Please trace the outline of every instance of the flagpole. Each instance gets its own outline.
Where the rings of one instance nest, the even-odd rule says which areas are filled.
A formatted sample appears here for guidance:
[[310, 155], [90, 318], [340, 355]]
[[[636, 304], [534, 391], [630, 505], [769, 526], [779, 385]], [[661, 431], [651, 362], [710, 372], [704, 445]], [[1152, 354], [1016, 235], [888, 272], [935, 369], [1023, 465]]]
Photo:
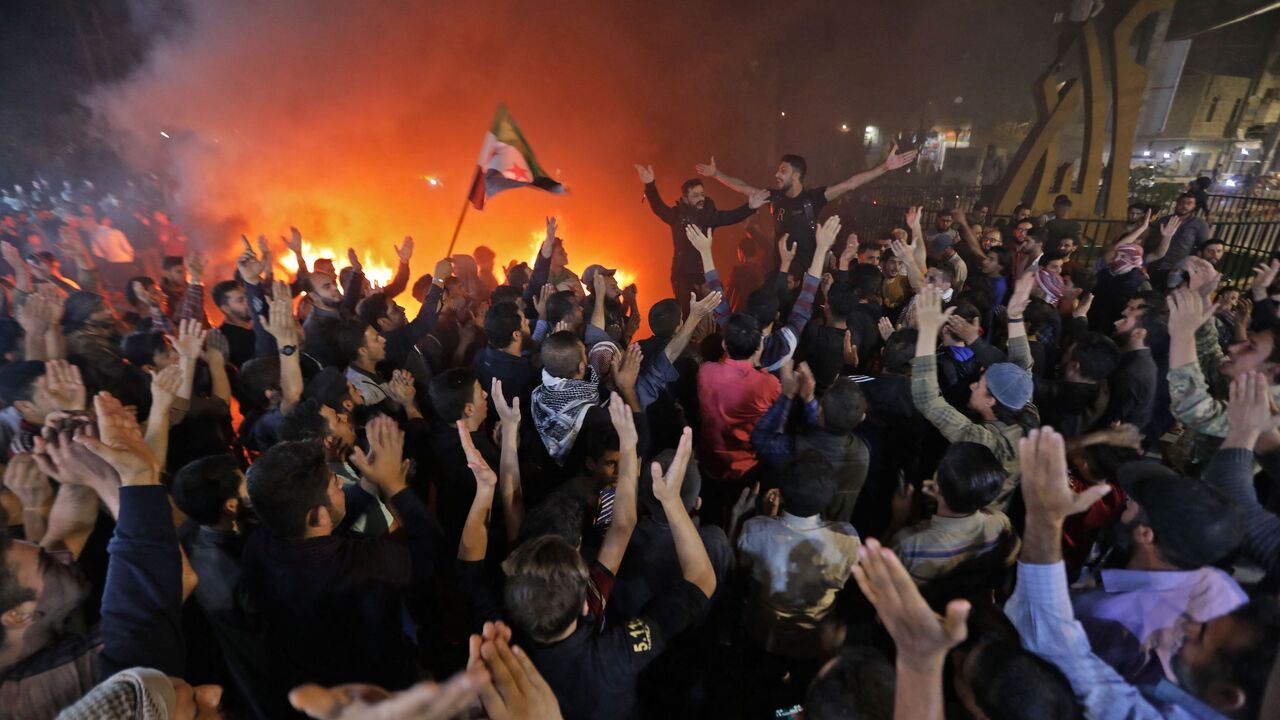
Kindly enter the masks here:
[[464, 220], [471, 202], [470, 196], [465, 201], [447, 250], [445, 257], [451, 257]]

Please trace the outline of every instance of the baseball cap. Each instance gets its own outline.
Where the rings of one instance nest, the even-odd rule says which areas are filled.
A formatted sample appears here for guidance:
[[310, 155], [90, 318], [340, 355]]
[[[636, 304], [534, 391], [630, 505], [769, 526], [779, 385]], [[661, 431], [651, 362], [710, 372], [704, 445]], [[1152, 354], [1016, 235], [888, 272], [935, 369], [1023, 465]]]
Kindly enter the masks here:
[[616, 269], [607, 268], [599, 264], [592, 264], [585, 269], [582, 275], [583, 284], [589, 289], [594, 288], [594, 282], [595, 274], [599, 272], [612, 277], [616, 272]]
[[1168, 561], [1188, 569], [1214, 564], [1236, 550], [1243, 538], [1242, 519], [1238, 506], [1220, 490], [1197, 479], [1186, 476], [1154, 460], [1137, 460], [1120, 465], [1116, 474], [1117, 483], [1138, 503], [1155, 535], [1155, 544]]
[[1033, 392], [1033, 383], [1030, 373], [1012, 363], [1005, 362], [992, 364], [987, 370], [985, 374], [987, 389], [997, 401], [1008, 408], [1021, 409], [1031, 400]]

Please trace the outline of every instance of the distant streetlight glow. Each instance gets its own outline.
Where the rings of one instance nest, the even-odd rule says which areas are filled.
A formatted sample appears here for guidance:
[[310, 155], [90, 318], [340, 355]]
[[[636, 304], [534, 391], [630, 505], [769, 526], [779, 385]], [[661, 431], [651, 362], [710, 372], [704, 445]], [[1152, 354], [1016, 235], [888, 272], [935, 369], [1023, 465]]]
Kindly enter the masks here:
[[159, 132], [161, 136], [166, 139], [170, 139], [170, 136], [163, 130]]
[[1169, 152], [1164, 152], [1162, 155], [1163, 159], [1170, 159], [1173, 155]]
[[1143, 158], [1144, 157], [1150, 157], [1152, 153], [1150, 149], [1147, 149], [1142, 151]]
[[781, 111], [780, 115], [785, 118], [786, 117], [786, 113], [785, 111]]
[[435, 188], [442, 186], [442, 182], [435, 176], [424, 176], [424, 179], [430, 187]]
[[840, 131], [846, 133], [850, 130], [848, 125], [843, 123], [842, 123], [840, 127]]
[[1246, 148], [1241, 148], [1241, 154], [1244, 156], [1249, 156], [1250, 154], [1248, 149]]
[[1181, 152], [1183, 156], [1189, 156], [1193, 155], [1193, 151], [1189, 149], [1185, 149]]

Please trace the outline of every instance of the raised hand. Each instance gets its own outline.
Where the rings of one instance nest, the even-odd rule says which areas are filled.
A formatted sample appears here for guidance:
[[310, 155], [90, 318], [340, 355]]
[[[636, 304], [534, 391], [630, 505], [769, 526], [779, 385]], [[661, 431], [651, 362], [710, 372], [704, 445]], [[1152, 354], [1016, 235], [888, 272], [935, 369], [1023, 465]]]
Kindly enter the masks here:
[[75, 440], [113, 468], [124, 486], [159, 484], [159, 461], [143, 439], [142, 431], [134, 415], [124, 408], [120, 402], [108, 393], [103, 392], [94, 397], [94, 405], [98, 438], [88, 434], [76, 435]]
[[699, 164], [695, 165], [695, 170], [697, 174], [701, 176], [714, 178], [718, 176], [718, 170], [714, 156], [711, 156], [709, 164]]
[[691, 293], [690, 314], [688, 321], [695, 324], [705, 317], [713, 313], [715, 309], [719, 306], [722, 300], [722, 293], [719, 291], [711, 291], [701, 299], [696, 299]]
[[704, 233], [697, 225], [689, 224], [685, 226], [686, 236], [693, 247], [700, 253], [706, 255], [711, 253], [712, 243], [712, 237], [710, 231]]
[[1184, 220], [1180, 216], [1174, 215], [1168, 218], [1160, 228], [1161, 235], [1166, 238], [1170, 238], [1175, 235]]
[[189, 283], [198, 285], [202, 284], [205, 266], [205, 260], [203, 255], [197, 251], [192, 251], [187, 255], [186, 263], [189, 275]]
[[612, 393], [607, 408], [611, 422], [619, 438], [620, 448], [634, 448], [638, 440], [638, 436], [632, 411], [617, 393]]
[[1240, 434], [1251, 436], [1255, 442], [1257, 435], [1280, 427], [1280, 415], [1273, 415], [1270, 388], [1270, 384], [1266, 376], [1258, 372], [1247, 372], [1235, 378], [1230, 385], [1227, 415], [1230, 431], [1233, 436]]
[[547, 216], [545, 220], [546, 224], [546, 232], [545, 237], [540, 249], [541, 255], [545, 258], [550, 258], [553, 253], [555, 240], [557, 236], [558, 226], [557, 219], [553, 216]]
[[519, 396], [514, 396], [509, 405], [504, 392], [502, 381], [495, 377], [491, 384], [490, 394], [503, 428], [517, 427], [521, 421], [520, 400]]
[[549, 299], [556, 291], [555, 287], [549, 284], [544, 284], [540, 289], [538, 295], [534, 300], [534, 305], [538, 318], [545, 318], [546, 312], [546, 304]]
[[363, 267], [354, 248], [348, 248], [347, 253], [348, 263], [349, 265], [355, 273], [363, 273]]
[[42, 296], [38, 294], [31, 294], [23, 304], [17, 307], [15, 314], [17, 322], [27, 336], [32, 337], [42, 335], [51, 326], [50, 319], [51, 310], [48, 301]]
[[1251, 294], [1255, 301], [1263, 300], [1268, 296], [1270, 287], [1280, 272], [1280, 259], [1274, 259], [1269, 263], [1263, 263], [1255, 267], [1253, 279], [1250, 286]]
[[971, 604], [965, 600], [954, 600], [947, 605], [945, 618], [939, 619], [923, 598], [911, 577], [895, 554], [870, 537], [860, 549], [858, 563], [851, 568], [859, 588], [876, 609], [878, 617], [895, 642], [899, 667], [905, 666], [913, 671], [941, 675], [942, 664], [948, 652], [967, 638], [967, 620]]
[[1217, 288], [1222, 276], [1208, 261], [1195, 255], [1186, 257], [1186, 269], [1189, 280], [1189, 287], [1195, 292], [1206, 298]]
[[1059, 524], [1067, 517], [1086, 510], [1110, 491], [1110, 486], [1106, 484], [1091, 486], [1078, 494], [1072, 490], [1068, 477], [1063, 437], [1048, 426], [1030, 430], [1026, 436], [1019, 440], [1019, 456], [1022, 479], [1021, 485], [1030, 525], [1032, 516], [1048, 524]]
[[1011, 319], [1021, 318], [1029, 303], [1032, 290], [1035, 285], [1035, 274], [1028, 272], [1017, 278], [1014, 291], [1007, 305], [1007, 317]]
[[847, 238], [845, 246], [838, 259], [838, 268], [841, 270], [847, 270], [854, 261], [857, 256], [859, 248], [859, 241], [856, 233], [850, 233]]
[[634, 391], [639, 374], [643, 356], [639, 344], [633, 344], [623, 353], [614, 356], [612, 363], [612, 375], [616, 388], [625, 395]]
[[879, 333], [884, 341], [886, 341], [892, 336], [895, 331], [892, 321], [887, 317], [881, 317], [879, 320], [877, 325]]
[[793, 243], [789, 243], [789, 234], [783, 234], [778, 241], [778, 249], [781, 261], [779, 266], [783, 272], [788, 271], [794, 259], [797, 252], [797, 246]]
[[769, 202], [770, 192], [768, 189], [761, 189], [748, 196], [748, 205], [752, 210], [757, 209]]
[[[806, 362], [802, 362], [796, 369], [797, 389], [797, 393], [800, 400], [806, 403], [814, 399], [814, 395], [816, 390], [816, 382], [811, 369]], [[853, 358], [855, 365], [857, 359], [855, 350]]]
[[680, 497], [680, 492], [684, 479], [688, 463], [692, 453], [692, 431], [687, 426], [683, 431], [674, 457], [664, 474], [658, 462], [651, 463], [651, 470], [652, 488], [654, 496], [665, 508], [670, 502], [683, 508], [683, 503]]
[[180, 322], [177, 337], [167, 336], [176, 351], [184, 361], [193, 361], [200, 357], [209, 331], [201, 326], [199, 321], [192, 319], [184, 319]]
[[450, 720], [475, 702], [480, 690], [489, 681], [488, 672], [481, 668], [458, 673], [442, 685], [432, 681], [424, 681], [405, 690], [392, 693], [380, 687], [366, 684], [349, 684], [328, 688], [313, 684], [298, 686], [289, 693], [289, 702], [295, 709], [316, 720], [404, 720], [409, 717], [418, 720]]
[[414, 239], [410, 236], [405, 236], [402, 245], [398, 246], [393, 245], [393, 249], [398, 257], [401, 264], [405, 264], [409, 263], [412, 257], [414, 249]]
[[260, 281], [263, 270], [263, 264], [252, 248], [247, 237], [242, 234], [241, 238], [245, 246], [246, 250], [237, 260], [237, 268], [242, 279], [248, 284], [257, 285]]
[[23, 508], [27, 510], [46, 510], [52, 506], [54, 494], [52, 486], [45, 474], [38, 467], [32, 454], [28, 453], [20, 453], [13, 456], [3, 473], [3, 485], [18, 498]]
[[64, 360], [51, 360], [46, 362], [46, 374], [44, 378], [45, 389], [57, 409], [69, 412], [85, 411], [87, 398], [85, 385], [78, 367]]
[[917, 297], [916, 308], [916, 325], [921, 337], [936, 337], [938, 331], [949, 319], [955, 312], [955, 307], [947, 308], [945, 313], [942, 308], [940, 291], [932, 286], [923, 287]]
[[1182, 337], [1193, 336], [1197, 329], [1207, 321], [1212, 316], [1214, 309], [1211, 304], [1207, 307], [1202, 296], [1188, 287], [1176, 288], [1170, 295], [1168, 305], [1169, 309], [1168, 330], [1170, 334]]
[[302, 247], [303, 237], [298, 227], [290, 226], [290, 237], [287, 239], [282, 236], [282, 241], [286, 248], [296, 255], [302, 254]]
[[437, 262], [433, 270], [433, 278], [438, 282], [442, 282], [447, 278], [453, 276], [453, 262], [451, 258], [443, 258]]
[[8, 242], [0, 242], [0, 257], [17, 272], [21, 270], [26, 264], [19, 250], [12, 244]]
[[389, 393], [394, 401], [402, 407], [412, 407], [416, 393], [412, 374], [407, 371], [398, 369], [393, 372], [388, 387]]
[[403, 459], [404, 433], [393, 419], [383, 414], [368, 422], [366, 432], [369, 448], [367, 453], [357, 446], [351, 453], [351, 462], [365, 478], [373, 482], [383, 494], [385, 499], [389, 500], [406, 487], [409, 467], [409, 461]]
[[795, 371], [794, 360], [790, 357], [784, 359], [779, 367], [779, 378], [781, 386], [781, 394], [789, 398], [793, 399], [798, 395], [799, 385], [798, 377]]
[[952, 315], [947, 321], [947, 327], [953, 336], [962, 341], [967, 345], [976, 341], [980, 333], [980, 325], [975, 324], [964, 318]]
[[916, 229], [920, 227], [922, 215], [922, 207], [918, 206], [912, 206], [907, 209], [905, 217], [906, 225], [910, 228]]
[[150, 375], [152, 379], [150, 387], [152, 402], [160, 405], [171, 406], [182, 385], [183, 370], [177, 365], [172, 365]]
[[298, 324], [293, 312], [292, 300], [287, 285], [281, 281], [277, 281], [271, 300], [268, 303], [268, 316], [258, 316], [263, 327], [276, 339], [278, 346], [296, 346], [299, 338]]
[[824, 256], [829, 249], [833, 247], [841, 229], [841, 221], [839, 215], [833, 215], [820, 225], [819, 225], [816, 231], [816, 248], [815, 257]]
[[886, 171], [891, 171], [913, 163], [917, 155], [917, 150], [912, 150], [902, 153], [897, 153], [897, 144], [895, 143], [890, 147], [890, 152], [883, 165]]
[[467, 462], [468, 467], [474, 475], [478, 489], [492, 491], [496, 488], [498, 480], [496, 472], [489, 465], [475, 445], [465, 421], [459, 420], [456, 425], [460, 440]]
[[652, 166], [647, 166], [636, 164], [635, 166], [641, 182], [646, 185], [653, 182], [655, 177]]
[[478, 653], [492, 680], [480, 693], [481, 702], [490, 720], [561, 720], [562, 716], [554, 693], [523, 650], [509, 644], [509, 632], [491, 633], [479, 644]]

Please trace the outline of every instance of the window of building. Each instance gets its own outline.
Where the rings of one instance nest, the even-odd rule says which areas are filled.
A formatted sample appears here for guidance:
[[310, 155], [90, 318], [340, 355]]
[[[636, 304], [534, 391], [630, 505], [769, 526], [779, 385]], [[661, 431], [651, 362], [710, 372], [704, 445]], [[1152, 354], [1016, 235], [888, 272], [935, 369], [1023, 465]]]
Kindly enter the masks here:
[[1212, 122], [1216, 113], [1219, 100], [1219, 96], [1215, 96], [1211, 99], [1205, 119], [1205, 122]]
[[1236, 98], [1233, 104], [1231, 112], [1228, 121], [1228, 125], [1234, 125], [1238, 120], [1240, 111], [1242, 107], [1243, 98]]

